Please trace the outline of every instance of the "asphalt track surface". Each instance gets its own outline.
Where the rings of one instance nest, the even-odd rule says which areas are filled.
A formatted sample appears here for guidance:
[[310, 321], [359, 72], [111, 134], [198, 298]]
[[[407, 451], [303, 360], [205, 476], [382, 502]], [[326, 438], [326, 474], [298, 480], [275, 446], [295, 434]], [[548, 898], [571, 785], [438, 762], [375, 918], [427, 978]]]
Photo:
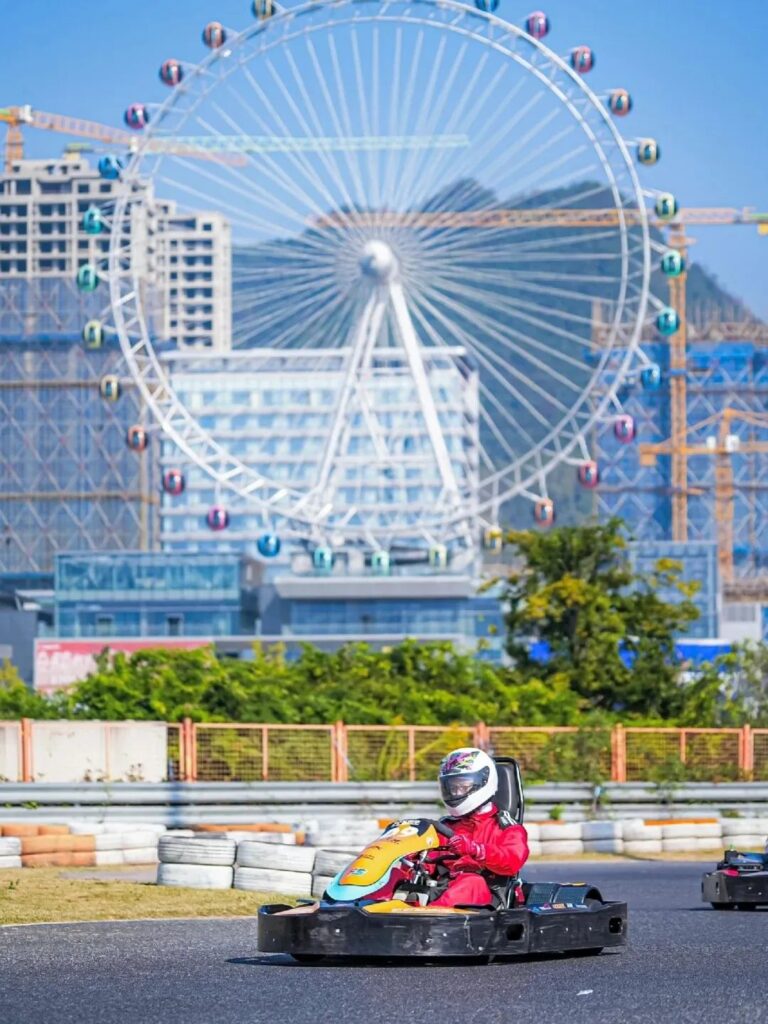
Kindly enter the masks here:
[[528, 878], [586, 879], [600, 885], [606, 898], [625, 898], [630, 905], [630, 942], [628, 948], [585, 959], [520, 959], [488, 965], [465, 964], [354, 966], [301, 966], [284, 956], [260, 956], [255, 950], [255, 922], [249, 919], [78, 924], [0, 928], [0, 1021], [4, 1024], [166, 1024], [311, 1024], [400, 1024], [435, 1021], [445, 1024], [550, 1024], [554, 1022], [716, 1024], [768, 1022], [768, 912], [717, 912], [699, 902], [699, 879], [705, 864], [636, 862], [536, 866], [525, 872]]

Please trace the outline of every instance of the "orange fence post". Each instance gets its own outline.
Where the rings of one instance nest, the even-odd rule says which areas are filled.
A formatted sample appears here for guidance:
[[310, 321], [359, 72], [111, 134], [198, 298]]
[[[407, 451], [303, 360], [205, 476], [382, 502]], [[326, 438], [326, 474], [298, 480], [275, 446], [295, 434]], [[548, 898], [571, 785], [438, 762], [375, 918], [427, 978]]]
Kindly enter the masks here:
[[622, 724], [617, 724], [613, 729], [611, 733], [611, 777], [613, 782], [626, 782], [626, 735]]
[[408, 726], [408, 763], [409, 781], [413, 782], [416, 778], [415, 745], [415, 730], [413, 726]]
[[333, 754], [332, 763], [332, 781], [337, 782], [348, 782], [347, 735], [347, 730], [344, 722], [340, 720], [335, 723], [332, 733]]
[[681, 729], [679, 735], [679, 756], [682, 764], [686, 764], [687, 758], [687, 734], [685, 729]]
[[754, 770], [754, 738], [750, 724], [745, 724], [741, 730], [741, 736], [739, 766], [740, 771], [743, 777], [751, 777]]
[[490, 743], [489, 729], [485, 722], [480, 721], [474, 726], [473, 745], [477, 748], [488, 751]]
[[21, 766], [22, 782], [33, 782], [33, 776], [32, 726], [32, 720], [28, 718], [22, 718], [20, 739], [21, 743]]
[[267, 725], [263, 725], [261, 730], [262, 736], [262, 777], [263, 781], [267, 781], [269, 776], [269, 728]]

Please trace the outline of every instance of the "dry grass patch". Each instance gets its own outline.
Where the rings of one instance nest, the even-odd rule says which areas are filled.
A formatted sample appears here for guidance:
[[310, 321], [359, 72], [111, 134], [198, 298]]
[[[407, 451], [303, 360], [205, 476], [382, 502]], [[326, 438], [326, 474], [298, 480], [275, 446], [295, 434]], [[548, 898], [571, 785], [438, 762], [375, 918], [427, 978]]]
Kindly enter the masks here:
[[[78, 876], [77, 869], [67, 869], [65, 878], [61, 869], [55, 868], [0, 870], [0, 925], [78, 921], [237, 916], [254, 915], [260, 904], [268, 902], [294, 902], [285, 897], [234, 890], [204, 890], [162, 887], [153, 884], [127, 881], [104, 881]], [[83, 869], [83, 875], [92, 874], [92, 869]]]

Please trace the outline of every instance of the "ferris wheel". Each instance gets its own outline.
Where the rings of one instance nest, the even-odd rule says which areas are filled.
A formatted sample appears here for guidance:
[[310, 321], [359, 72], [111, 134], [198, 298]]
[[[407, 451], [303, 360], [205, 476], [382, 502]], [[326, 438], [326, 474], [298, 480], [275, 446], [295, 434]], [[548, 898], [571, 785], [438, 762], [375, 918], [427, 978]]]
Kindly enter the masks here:
[[[633, 103], [623, 87], [594, 92], [584, 78], [595, 66], [595, 53], [582, 44], [561, 55], [545, 44], [550, 20], [537, 10], [519, 26], [498, 17], [496, 0], [471, 6], [449, 0], [318, 0], [289, 9], [254, 0], [252, 21], [240, 32], [213, 21], [202, 30], [208, 53], [198, 64], [170, 58], [160, 68], [161, 81], [173, 89], [160, 105], [133, 103], [124, 114], [138, 141], [128, 158], [103, 157], [99, 169], [123, 185], [105, 216], [110, 235], [108, 267], [80, 267], [80, 276], [109, 278], [110, 322], [88, 324], [91, 335], [114, 329], [135, 383], [164, 435], [216, 486], [217, 502], [207, 516], [213, 530], [228, 526], [231, 508], [256, 509], [268, 534], [325, 543], [360, 543], [379, 551], [410, 543], [472, 546], [479, 530], [494, 544], [501, 511], [514, 499], [526, 498], [540, 526], [556, 515], [547, 482], [555, 468], [567, 466], [584, 488], [598, 484], [599, 468], [589, 452], [595, 430], [611, 429], [620, 443], [632, 442], [636, 428], [617, 397], [629, 377], [657, 387], [660, 372], [639, 349], [641, 331], [650, 316], [664, 334], [675, 329], [675, 310], [649, 306], [651, 251], [646, 203], [650, 195], [662, 220], [677, 214], [675, 197], [642, 189], [635, 164], [655, 164], [660, 150], [654, 139], [623, 140], [616, 125]], [[222, 357], [230, 368], [273, 365], [298, 366], [323, 385], [313, 444], [274, 476], [274, 433], [292, 428], [290, 418], [238, 448], [184, 402], [161, 344], [174, 336], [158, 315], [158, 269], [146, 255], [153, 214], [162, 199], [178, 210], [218, 213], [232, 233], [231, 327]], [[185, 485], [181, 467], [163, 479], [167, 494], [179, 494]], [[287, 389], [277, 401], [281, 412], [305, 401]], [[138, 449], [147, 444], [144, 428], [135, 427], [127, 442]], [[594, 331], [596, 308], [604, 326]]]

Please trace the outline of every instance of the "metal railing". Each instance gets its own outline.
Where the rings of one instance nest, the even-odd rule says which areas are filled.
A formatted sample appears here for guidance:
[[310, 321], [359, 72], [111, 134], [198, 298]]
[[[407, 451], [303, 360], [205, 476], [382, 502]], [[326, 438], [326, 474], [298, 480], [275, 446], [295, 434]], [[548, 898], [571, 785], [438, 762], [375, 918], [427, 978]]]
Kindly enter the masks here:
[[[381, 781], [414, 782], [433, 780], [440, 760], [449, 749], [464, 745], [478, 746], [495, 754], [517, 756], [528, 782], [575, 782], [587, 780], [592, 783], [649, 781], [654, 783], [768, 781], [768, 729], [745, 727], [728, 729], [611, 727], [606, 728], [464, 725], [438, 726], [392, 725], [294, 725], [263, 723], [196, 723], [186, 719], [167, 725], [167, 780], [177, 782], [358, 782]], [[0, 723], [0, 782], [31, 782], [40, 777], [35, 770], [35, 743], [52, 723], [23, 720]], [[142, 779], [109, 774], [109, 752], [114, 737], [131, 723], [89, 721], [88, 728], [102, 734], [106, 765], [101, 779], [117, 778], [138, 784]]]

